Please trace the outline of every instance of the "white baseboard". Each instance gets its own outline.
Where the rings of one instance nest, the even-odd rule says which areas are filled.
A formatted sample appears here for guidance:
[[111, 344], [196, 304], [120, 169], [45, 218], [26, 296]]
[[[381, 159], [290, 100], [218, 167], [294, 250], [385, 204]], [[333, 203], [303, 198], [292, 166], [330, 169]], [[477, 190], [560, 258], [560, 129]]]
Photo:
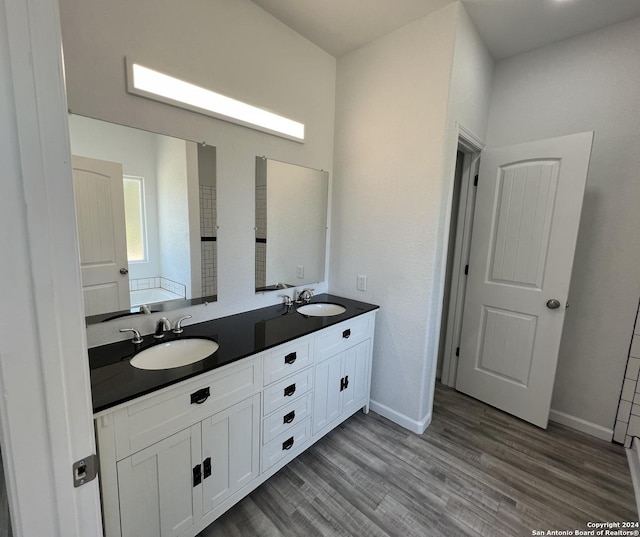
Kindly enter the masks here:
[[431, 423], [432, 416], [431, 412], [421, 420], [415, 420], [394, 410], [387, 406], [372, 400], [370, 402], [370, 409], [378, 414], [403, 427], [417, 434], [422, 434]]
[[638, 444], [637, 439], [633, 439], [631, 448], [626, 449], [626, 452], [633, 484], [637, 510], [640, 515], [640, 452], [637, 445]]
[[613, 430], [565, 413], [552, 409], [549, 411], [549, 420], [566, 426], [606, 441], [611, 441], [613, 437]]

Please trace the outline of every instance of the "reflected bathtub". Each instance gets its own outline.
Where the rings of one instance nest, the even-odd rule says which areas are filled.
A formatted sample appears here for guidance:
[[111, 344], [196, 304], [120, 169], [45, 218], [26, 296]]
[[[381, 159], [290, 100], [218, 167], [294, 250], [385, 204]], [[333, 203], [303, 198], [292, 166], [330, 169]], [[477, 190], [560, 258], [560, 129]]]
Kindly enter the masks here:
[[184, 296], [172, 292], [160, 287], [152, 288], [140, 290], [130, 291], [130, 295], [131, 307], [139, 306], [144, 304], [149, 305], [160, 302], [170, 301], [171, 300], [185, 300]]

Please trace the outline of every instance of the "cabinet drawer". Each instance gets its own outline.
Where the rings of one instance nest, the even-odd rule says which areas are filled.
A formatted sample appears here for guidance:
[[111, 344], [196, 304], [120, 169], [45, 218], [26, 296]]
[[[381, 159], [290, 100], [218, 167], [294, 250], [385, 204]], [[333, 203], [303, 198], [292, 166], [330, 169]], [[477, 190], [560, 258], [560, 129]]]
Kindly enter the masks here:
[[248, 358], [174, 387], [170, 387], [157, 394], [151, 395], [116, 412], [114, 416], [114, 425], [117, 461], [192, 424], [249, 396], [260, 389], [262, 371], [260, 358]]
[[265, 471], [277, 463], [282, 459], [291, 454], [300, 452], [300, 448], [305, 445], [310, 438], [311, 434], [311, 420], [307, 419], [283, 434], [280, 435], [268, 444], [264, 446], [263, 453], [263, 466], [262, 470]]
[[311, 338], [305, 338], [291, 344], [283, 345], [279, 347], [274, 351], [266, 355], [264, 359], [264, 385], [266, 386], [308, 366], [312, 363], [312, 357], [310, 349]]
[[310, 391], [313, 385], [313, 369], [309, 368], [286, 378], [272, 385], [264, 390], [264, 414], [265, 416], [292, 401], [302, 395]]
[[372, 319], [371, 315], [363, 315], [324, 330], [317, 335], [315, 343], [318, 360], [323, 360], [335, 355], [352, 346], [370, 337], [370, 330], [372, 326]]
[[312, 393], [306, 393], [308, 394], [291, 403], [279, 409], [263, 420], [263, 444], [268, 444], [273, 438], [290, 430], [306, 419], [311, 416], [312, 402]]

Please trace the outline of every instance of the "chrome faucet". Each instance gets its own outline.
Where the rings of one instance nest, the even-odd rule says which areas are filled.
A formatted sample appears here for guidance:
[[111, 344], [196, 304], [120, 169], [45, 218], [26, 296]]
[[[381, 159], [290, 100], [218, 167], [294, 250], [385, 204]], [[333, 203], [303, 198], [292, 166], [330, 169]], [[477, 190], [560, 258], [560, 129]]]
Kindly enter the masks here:
[[187, 315], [178, 319], [175, 324], [173, 331], [173, 333], [178, 334], [182, 333], [184, 331], [182, 326], [182, 322], [188, 319], [192, 318], [192, 316], [191, 315]]
[[171, 330], [171, 325], [169, 321], [166, 317], [162, 317], [157, 323], [156, 330], [153, 337], [157, 339], [160, 339], [164, 337], [166, 331]]
[[120, 329], [120, 332], [133, 332], [134, 334], [134, 338], [132, 339], [132, 343], [137, 344], [139, 344], [143, 342], [143, 338], [141, 336], [138, 330], [131, 328], [123, 328], [125, 329]]
[[300, 291], [295, 302], [299, 304], [304, 303], [309, 303], [311, 299], [313, 296], [314, 289], [308, 289], [308, 288], [301, 291]]

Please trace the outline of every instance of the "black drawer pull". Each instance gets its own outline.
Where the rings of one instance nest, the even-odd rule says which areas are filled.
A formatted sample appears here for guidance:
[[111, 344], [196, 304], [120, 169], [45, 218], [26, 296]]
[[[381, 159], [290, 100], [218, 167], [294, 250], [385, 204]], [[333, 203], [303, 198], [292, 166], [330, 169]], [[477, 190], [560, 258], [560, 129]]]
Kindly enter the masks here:
[[203, 479], [205, 479], [211, 476], [212, 470], [211, 461], [211, 457], [207, 457], [203, 462]]
[[283, 417], [283, 422], [284, 424], [288, 424], [293, 422], [295, 418], [295, 411], [291, 411]]
[[289, 450], [294, 444], [294, 437], [290, 437], [290, 438], [283, 442], [282, 447], [283, 450]]
[[296, 352], [293, 352], [285, 356], [285, 359], [284, 357], [285, 364], [292, 364], [296, 361], [297, 357]]
[[351, 331], [352, 330], [348, 329], [344, 331], [343, 330], [342, 337], [346, 339], [350, 337], [351, 333]]
[[191, 404], [201, 404], [205, 402], [209, 398], [210, 394], [210, 388], [206, 387], [195, 392], [190, 395]]
[[296, 389], [296, 387], [295, 383], [291, 385], [284, 388], [284, 396], [291, 396], [295, 393]]

